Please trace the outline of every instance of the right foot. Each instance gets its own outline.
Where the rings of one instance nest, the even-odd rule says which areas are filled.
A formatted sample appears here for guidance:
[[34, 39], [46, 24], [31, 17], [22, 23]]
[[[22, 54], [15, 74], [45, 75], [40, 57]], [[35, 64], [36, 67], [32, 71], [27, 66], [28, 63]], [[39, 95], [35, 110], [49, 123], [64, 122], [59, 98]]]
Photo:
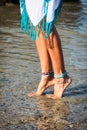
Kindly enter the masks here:
[[46, 89], [52, 86], [53, 84], [54, 86], [54, 81], [53, 83], [54, 79], [55, 78], [51, 77], [42, 76], [42, 77], [37, 90], [36, 92], [32, 92], [28, 94], [29, 97], [38, 96], [42, 95]]
[[71, 84], [72, 80], [69, 76], [68, 76], [64, 78], [64, 81], [60, 82], [62, 81], [58, 82], [60, 81], [55, 82], [54, 89], [54, 94], [50, 94], [46, 96], [53, 99], [57, 99], [62, 98], [63, 95], [66, 88]]

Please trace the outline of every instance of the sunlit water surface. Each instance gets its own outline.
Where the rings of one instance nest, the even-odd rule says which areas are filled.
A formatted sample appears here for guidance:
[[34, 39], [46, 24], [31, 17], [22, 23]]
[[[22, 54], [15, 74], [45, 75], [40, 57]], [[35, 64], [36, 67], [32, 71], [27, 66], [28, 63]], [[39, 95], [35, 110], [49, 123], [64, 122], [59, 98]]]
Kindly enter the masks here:
[[[56, 26], [61, 38], [63, 51], [65, 60], [66, 69], [72, 78], [73, 82], [71, 86], [66, 91], [62, 100], [55, 100], [49, 99], [43, 96], [36, 98], [30, 98], [26, 95], [31, 91], [36, 90], [40, 79], [40, 70], [41, 72], [39, 60], [35, 44], [29, 37], [29, 36], [25, 34], [21, 34], [19, 31], [19, 27], [20, 15], [19, 6], [10, 6], [6, 7], [2, 6], [0, 8], [0, 130], [86, 130], [87, 128], [87, 0], [81, 0], [81, 3], [64, 3], [60, 20], [56, 21]], [[50, 89], [45, 92], [51, 92], [54, 90]]]

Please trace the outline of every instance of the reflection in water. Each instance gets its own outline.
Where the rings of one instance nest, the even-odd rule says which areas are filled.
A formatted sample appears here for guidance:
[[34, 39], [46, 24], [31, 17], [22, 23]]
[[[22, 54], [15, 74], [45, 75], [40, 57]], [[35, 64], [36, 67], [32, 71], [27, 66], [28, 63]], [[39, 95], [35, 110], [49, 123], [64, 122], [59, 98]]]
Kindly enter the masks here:
[[87, 23], [86, 25], [87, 17], [87, 1], [80, 0], [84, 2], [78, 4], [76, 3], [64, 3], [63, 10], [61, 18], [56, 24], [58, 30], [61, 37], [66, 66], [66, 68], [70, 73], [73, 79], [72, 87], [67, 89], [62, 100], [55, 100], [47, 99], [44, 95], [39, 98], [31, 98], [27, 97], [27, 93], [33, 90], [37, 87], [40, 77], [40, 66], [38, 57], [36, 49], [34, 42], [30, 40], [28, 35], [19, 33], [19, 22], [20, 18], [19, 11], [19, 6], [5, 7], [4, 6], [0, 7], [0, 129], [3, 130], [22, 130], [20, 129], [27, 130], [66, 130], [82, 130], [82, 129], [86, 130], [87, 126], [87, 69]]
[[37, 123], [38, 125], [38, 130], [53, 130], [53, 129], [57, 130], [61, 130], [65, 128], [66, 129], [69, 124], [69, 122], [64, 119], [66, 119], [68, 114], [69, 114], [69, 109], [67, 104], [61, 100], [57, 101], [55, 101], [48, 99], [50, 100], [43, 98], [39, 98], [38, 100], [38, 104], [39, 108], [38, 108], [42, 116], [41, 115], [41, 119], [40, 117]]

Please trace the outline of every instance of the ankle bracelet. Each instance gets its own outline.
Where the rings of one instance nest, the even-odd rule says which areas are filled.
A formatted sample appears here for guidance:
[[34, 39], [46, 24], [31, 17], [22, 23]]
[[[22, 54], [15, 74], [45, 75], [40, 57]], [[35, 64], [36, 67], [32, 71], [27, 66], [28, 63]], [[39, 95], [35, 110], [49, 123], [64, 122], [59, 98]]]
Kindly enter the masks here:
[[54, 78], [62, 78], [66, 76], [67, 74], [66, 70], [65, 72], [60, 75], [56, 75], [55, 73]]
[[52, 72], [44, 72], [40, 75], [45, 76], [54, 76], [54, 73]]

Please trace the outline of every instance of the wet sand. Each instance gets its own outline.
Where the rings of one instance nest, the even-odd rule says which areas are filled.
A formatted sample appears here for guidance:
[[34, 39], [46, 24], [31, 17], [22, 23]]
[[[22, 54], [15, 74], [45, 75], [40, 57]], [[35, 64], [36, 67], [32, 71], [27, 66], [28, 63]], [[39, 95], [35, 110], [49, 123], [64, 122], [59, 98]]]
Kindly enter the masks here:
[[[17, 6], [4, 7], [4, 6], [0, 7], [0, 18], [1, 16], [0, 23], [0, 130], [86, 130], [87, 128], [87, 38], [86, 27], [82, 28], [80, 25], [82, 21], [79, 21], [81, 13], [81, 4], [76, 9], [74, 5], [74, 11], [73, 13], [72, 3], [69, 9], [69, 4], [64, 4], [63, 13], [60, 20], [55, 24], [61, 37], [63, 50], [64, 54], [66, 69], [69, 73], [73, 80], [72, 85], [68, 88], [64, 94], [64, 97], [60, 100], [56, 100], [48, 99], [44, 94], [43, 96], [30, 98], [27, 96], [28, 92], [34, 91], [37, 87], [40, 79], [40, 65], [36, 47], [34, 42], [30, 40], [29, 36], [25, 34], [21, 34], [19, 31], [19, 22], [20, 18], [19, 7]], [[54, 88], [51, 88], [46, 91], [46, 93], [52, 93]], [[66, 16], [68, 15], [71, 17]], [[64, 10], [68, 11], [66, 12]]]

